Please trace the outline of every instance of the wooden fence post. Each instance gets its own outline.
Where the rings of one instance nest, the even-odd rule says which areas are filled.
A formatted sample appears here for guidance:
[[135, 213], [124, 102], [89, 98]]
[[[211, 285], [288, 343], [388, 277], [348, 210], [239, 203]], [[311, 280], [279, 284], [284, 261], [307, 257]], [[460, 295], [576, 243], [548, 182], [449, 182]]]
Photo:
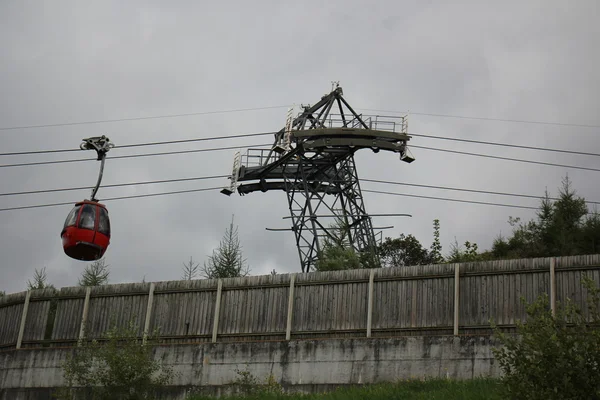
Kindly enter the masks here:
[[218, 323], [219, 319], [220, 307], [222, 288], [222, 281], [220, 278], [218, 281], [217, 292], [215, 308], [214, 315], [213, 331], [212, 338], [212, 343], [216, 343], [217, 339]]
[[455, 264], [454, 291], [454, 320], [453, 327], [454, 325], [453, 333], [456, 337], [459, 332], [458, 326], [459, 328], [459, 293], [460, 271], [460, 264]]
[[30, 298], [31, 291], [29, 290], [28, 289], [25, 299], [21, 318], [19, 331], [16, 345], [16, 349], [20, 349], [21, 347], [23, 337], [24, 333], [25, 324], [27, 315]]
[[374, 279], [375, 269], [371, 269], [369, 277], [368, 296], [367, 322], [367, 337], [370, 338], [371, 336], [372, 317], [373, 299], [374, 283]]
[[155, 284], [156, 283], [152, 282], [150, 284], [146, 314], [145, 319], [144, 329], [143, 336], [143, 343], [145, 344], [147, 340], [150, 324], [153, 305], [153, 298], [154, 294]]
[[89, 303], [91, 291], [91, 287], [88, 286], [86, 289], [86, 293], [84, 303], [81, 322], [79, 335], [78, 346], [81, 346], [81, 343], [84, 337], [85, 325], [87, 321], [88, 312], [89, 308]]
[[288, 302], [287, 320], [286, 331], [286, 340], [290, 341], [291, 337], [291, 332], [293, 316], [294, 298], [294, 292], [296, 272], [291, 275], [290, 282]]
[[556, 286], [555, 265], [556, 260], [553, 256], [550, 260], [550, 297], [551, 309], [552, 315], [555, 315], [556, 311]]

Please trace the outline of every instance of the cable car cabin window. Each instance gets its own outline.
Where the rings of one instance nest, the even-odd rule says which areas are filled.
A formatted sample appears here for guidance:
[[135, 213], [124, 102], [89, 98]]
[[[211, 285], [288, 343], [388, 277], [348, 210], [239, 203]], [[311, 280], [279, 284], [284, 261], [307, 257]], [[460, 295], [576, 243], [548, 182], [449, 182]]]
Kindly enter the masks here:
[[85, 204], [81, 213], [79, 224], [79, 228], [94, 230], [95, 218], [95, 207], [89, 204]]
[[108, 213], [106, 209], [102, 208], [100, 208], [98, 231], [108, 236], [110, 236], [110, 223]]
[[76, 224], [77, 216], [81, 206], [75, 206], [70, 212], [67, 217], [63, 228], [65, 228], [69, 226], [75, 226]]

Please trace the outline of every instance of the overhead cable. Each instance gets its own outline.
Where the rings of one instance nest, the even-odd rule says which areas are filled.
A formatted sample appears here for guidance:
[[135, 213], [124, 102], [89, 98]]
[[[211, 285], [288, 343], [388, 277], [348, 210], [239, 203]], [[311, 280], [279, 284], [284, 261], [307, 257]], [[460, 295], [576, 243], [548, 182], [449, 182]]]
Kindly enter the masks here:
[[496, 206], [509, 207], [516, 208], [537, 210], [537, 207], [506, 204], [487, 202], [457, 199], [438, 197], [418, 195], [391, 192], [365, 189], [362, 189], [362, 192], [367, 192], [372, 193], [392, 195], [419, 198], [448, 201], [455, 202]]
[[[569, 154], [592, 156], [600, 156], [600, 153], [595, 153], [572, 150], [521, 145], [515, 144], [493, 142], [441, 136], [413, 133], [408, 133], [408, 135], [416, 137], [421, 137], [439, 140], [453, 141], [478, 144], [516, 148], [540, 151], [555, 152]], [[240, 134], [199, 138], [154, 142], [125, 144], [115, 147], [115, 149], [137, 147], [174, 144], [227, 139], [247, 137], [252, 137], [273, 135], [277, 132], [257, 132], [259, 133]], [[22, 155], [45, 154], [67, 152], [82, 151], [78, 148], [72, 148], [68, 149], [62, 149], [40, 150], [12, 152], [0, 153], [0, 156], [13, 156]]]
[[[172, 118], [193, 116], [240, 112], [253, 111], [282, 108], [289, 108], [291, 105], [279, 105], [275, 106], [271, 106], [247, 108], [223, 110], [198, 112], [162, 115], [139, 117], [131, 117], [112, 119], [94, 120], [73, 122], [51, 123], [36, 125], [10, 126], [8, 127], [0, 127], [0, 131], [4, 130], [33, 129], [51, 127], [82, 125], [120, 122], [144, 120]], [[459, 115], [429, 113], [421, 112], [373, 109], [367, 108], [355, 108], [358, 110], [393, 113], [398, 114], [408, 114], [439, 117], [449, 118], [494, 121], [518, 123], [566, 126], [590, 128], [600, 128], [600, 125], [588, 124], [563, 123], [559, 122], [509, 119], [486, 117], [463, 116]]]
[[0, 127], [0, 131], [8, 130], [27, 129], [31, 129], [51, 127], [96, 124], [118, 122], [132, 121], [181, 117], [215, 114], [239, 112], [262, 110], [291, 107], [288, 105], [280, 105], [278, 106], [272, 106], [248, 108], [224, 110], [199, 112], [176, 114], [152, 116], [140, 117], [134, 117], [114, 119], [94, 120], [88, 121], [45, 124], [20, 126]]
[[599, 156], [600, 158], [600, 153], [594, 153], [570, 150], [563, 149], [549, 148], [530, 146], [503, 143], [483, 141], [474, 140], [450, 137], [437, 136], [422, 134], [417, 134], [409, 133], [410, 136], [420, 137], [443, 140], [454, 141], [469, 143], [482, 144], [487, 145], [500, 146], [512, 148], [519, 148], [540, 151], [556, 152], [566, 154], [570, 154], [592, 156]]
[[[519, 197], [537, 199], [542, 199], [546, 196], [538, 196], [525, 194], [513, 193], [490, 191], [471, 189], [451, 187], [443, 186], [439, 186], [419, 184], [400, 182], [384, 180], [380, 180], [364, 178], [360, 178], [360, 182], [367, 182], [387, 184], [407, 186], [427, 188], [454, 191], [487, 194], [506, 196], [515, 197]], [[600, 202], [594, 201], [586, 201], [586, 203], [593, 204], [600, 204]], [[559, 198], [553, 197], [548, 197], [549, 200], [560, 200]]]
[[[361, 178], [360, 182], [366, 182], [384, 184], [417, 187], [444, 190], [485, 194], [498, 195], [512, 197], [518, 197], [536, 199], [541, 200], [544, 196], [514, 193], [480, 190], [454, 187], [431, 185], [420, 184], [365, 178]], [[104, 188], [117, 187], [136, 186], [170, 183], [204, 180], [228, 178], [230, 175], [216, 175], [212, 176], [204, 176], [147, 181], [131, 182], [101, 185]], [[91, 188], [90, 187], [75, 187], [34, 190], [28, 191], [0, 193], [0, 197], [7, 196], [25, 195], [49, 193], [80, 190], [86, 190]], [[598, 201], [584, 201], [589, 204], [600, 204]], [[556, 197], [548, 197], [549, 200], [561, 200]]]
[[[257, 132], [259, 133], [240, 134], [199, 138], [165, 141], [141, 143], [128, 144], [116, 146], [115, 149], [148, 146], [160, 145], [175, 144], [219, 140], [237, 138], [262, 136], [275, 134], [277, 132]], [[32, 154], [58, 153], [63, 152], [82, 151], [78, 148], [73, 148], [69, 149], [41, 150], [30, 151], [14, 152], [0, 153], [0, 156], [31, 155]]]
[[[105, 184], [101, 186], [104, 188], [134, 186], [138, 186], [155, 184], [170, 183], [191, 181], [204, 180], [227, 178], [229, 175], [217, 175], [213, 176], [207, 176], [187, 178], [182, 178], [150, 181], [134, 182], [111, 184]], [[85, 190], [92, 188], [87, 186], [85, 187], [76, 187], [52, 189], [48, 189], [28, 191], [16, 192], [0, 193], [0, 197], [5, 196], [26, 195], [48, 193], [62, 192], [66, 191]]]
[[[149, 197], [178, 194], [187, 193], [207, 191], [216, 190], [221, 189], [221, 187], [214, 187], [210, 188], [205, 188], [185, 190], [147, 194], [116, 197], [100, 199], [100, 203], [117, 200], [131, 199]], [[63, 202], [61, 203], [55, 203], [35, 205], [21, 206], [5, 208], [0, 208], [0, 212], [5, 211], [11, 211], [28, 209], [50, 207], [58, 206], [71, 205], [75, 204], [75, 202]]]
[[[456, 202], [485, 205], [517, 208], [537, 210], [539, 208], [528, 206], [523, 206], [497, 203], [466, 200], [448, 198], [417, 195], [408, 194], [365, 189], [362, 189], [362, 192], [366, 192], [391, 195], [411, 197], [430, 199], [436, 200]], [[186, 193], [216, 190], [223, 189], [220, 187], [215, 187], [211, 188], [206, 188], [174, 191], [140, 195], [125, 196], [100, 199], [101, 202], [148, 197]], [[0, 212], [5, 211], [12, 211], [28, 209], [48, 207], [69, 205], [73, 205], [75, 202], [64, 202], [60, 203], [56, 203], [33, 205], [21, 206], [5, 208], [0, 208]]]
[[[587, 167], [561, 164], [497, 156], [446, 149], [436, 148], [425, 146], [411, 145], [412, 148], [418, 148], [435, 151], [445, 152], [496, 159], [528, 163], [538, 164], [542, 165], [596, 171], [600, 171], [600, 169]], [[148, 153], [109, 157], [112, 160], [117, 159], [167, 155], [200, 152], [228, 150], [242, 148], [247, 148], [267, 146], [271, 146], [271, 143], [252, 146], [245, 145], [193, 150], [186, 150], [156, 153]], [[90, 161], [95, 159], [73, 159], [69, 160], [60, 160], [36, 162], [17, 163], [0, 165], [0, 168], [18, 167], [27, 166], [45, 165], [67, 163]], [[236, 135], [232, 136], [228, 136], [209, 138], [191, 139], [187, 139], [179, 141], [161, 142], [156, 142], [145, 144], [140, 144], [128, 145], [128, 147], [135, 147], [143, 145], [154, 145], [170, 143], [178, 143], [195, 141], [214, 140], [225, 138], [237, 137], [241, 135]], [[246, 134], [256, 136], [265, 135], [273, 133], [257, 133], [255, 134]]]
[[415, 145], [411, 145], [410, 147], [442, 152], [446, 152], [456, 154], [475, 156], [479, 157], [497, 159], [502, 160], [519, 162], [537, 164], [541, 165], [552, 166], [593, 171], [600, 171], [600, 169], [596, 168], [569, 165], [553, 163], [538, 161], [513, 158], [483, 154], [459, 151], [458, 150], [446, 149], [435, 148]]
[[464, 119], [505, 122], [529, 124], [554, 125], [557, 126], [580, 127], [587, 128], [600, 128], [600, 125], [588, 124], [564, 123], [559, 122], [541, 121], [528, 120], [508, 119], [485, 117], [481, 117], [467, 116], [444, 114], [428, 113], [408, 111], [402, 111], [386, 110], [363, 108], [358, 108], [354, 107], [358, 110], [393, 113], [400, 114], [407, 114], [429, 116], [449, 118]]
[[[109, 160], [143, 157], [168, 155], [192, 153], [215, 151], [219, 151], [243, 148], [248, 149], [273, 145], [271, 144], [256, 144], [258, 145], [233, 146], [213, 148], [186, 150], [175, 151], [155, 153], [149, 153], [115, 156], [110, 157]], [[0, 168], [31, 166], [44, 165], [68, 163], [96, 161], [96, 158], [90, 158], [86, 159], [80, 159], [60, 160], [36, 162], [9, 164], [0, 165]]]

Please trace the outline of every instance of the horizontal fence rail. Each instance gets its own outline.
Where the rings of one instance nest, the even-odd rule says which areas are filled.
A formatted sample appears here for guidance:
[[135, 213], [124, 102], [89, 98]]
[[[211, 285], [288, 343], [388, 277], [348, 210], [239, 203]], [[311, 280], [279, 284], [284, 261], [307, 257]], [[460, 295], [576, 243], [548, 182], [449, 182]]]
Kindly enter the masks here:
[[354, 337], [387, 337], [411, 335], [462, 335], [491, 333], [491, 321], [505, 331], [514, 331], [517, 321], [526, 319], [525, 305], [520, 302], [521, 296], [529, 303], [545, 292], [549, 297], [552, 310], [569, 297], [587, 313], [587, 293], [582, 284], [582, 276], [587, 275], [600, 285], [600, 255], [526, 259], [403, 267], [258, 276], [238, 278], [105, 285], [97, 287], [66, 287], [59, 290], [43, 289], [5, 295], [0, 300], [0, 350], [40, 347], [73, 346], [85, 338], [99, 338], [113, 325], [124, 327], [133, 322], [137, 328], [139, 337], [145, 340], [149, 334], [163, 343], [284, 340]]

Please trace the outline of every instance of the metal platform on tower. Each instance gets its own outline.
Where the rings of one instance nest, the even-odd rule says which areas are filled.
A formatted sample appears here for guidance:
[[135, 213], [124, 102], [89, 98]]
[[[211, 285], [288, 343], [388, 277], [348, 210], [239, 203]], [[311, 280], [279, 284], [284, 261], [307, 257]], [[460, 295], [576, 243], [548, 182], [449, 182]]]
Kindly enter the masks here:
[[276, 133], [272, 147], [267, 149], [248, 149], [244, 155], [236, 152], [229, 185], [220, 192], [230, 195], [236, 191], [242, 196], [256, 191], [265, 192], [272, 190], [284, 191], [287, 195], [290, 212], [292, 223], [290, 230], [295, 233], [302, 271], [307, 272], [314, 268], [319, 258], [323, 237], [334, 241], [338, 237], [334, 229], [340, 230], [340, 225], [332, 226], [334, 220], [342, 223], [347, 243], [371, 266], [379, 266], [376, 250], [377, 246], [370, 215], [366, 212], [354, 159], [355, 152], [362, 149], [369, 149], [376, 153], [382, 150], [398, 153], [400, 160], [409, 163], [414, 161], [407, 144], [409, 139], [406, 116], [389, 117], [371, 116], [356, 113], [343, 97], [343, 89], [338, 85], [330, 93], [323, 96], [319, 102], [312, 106], [302, 106], [302, 111], [294, 118], [292, 108], [288, 112], [284, 128]]

